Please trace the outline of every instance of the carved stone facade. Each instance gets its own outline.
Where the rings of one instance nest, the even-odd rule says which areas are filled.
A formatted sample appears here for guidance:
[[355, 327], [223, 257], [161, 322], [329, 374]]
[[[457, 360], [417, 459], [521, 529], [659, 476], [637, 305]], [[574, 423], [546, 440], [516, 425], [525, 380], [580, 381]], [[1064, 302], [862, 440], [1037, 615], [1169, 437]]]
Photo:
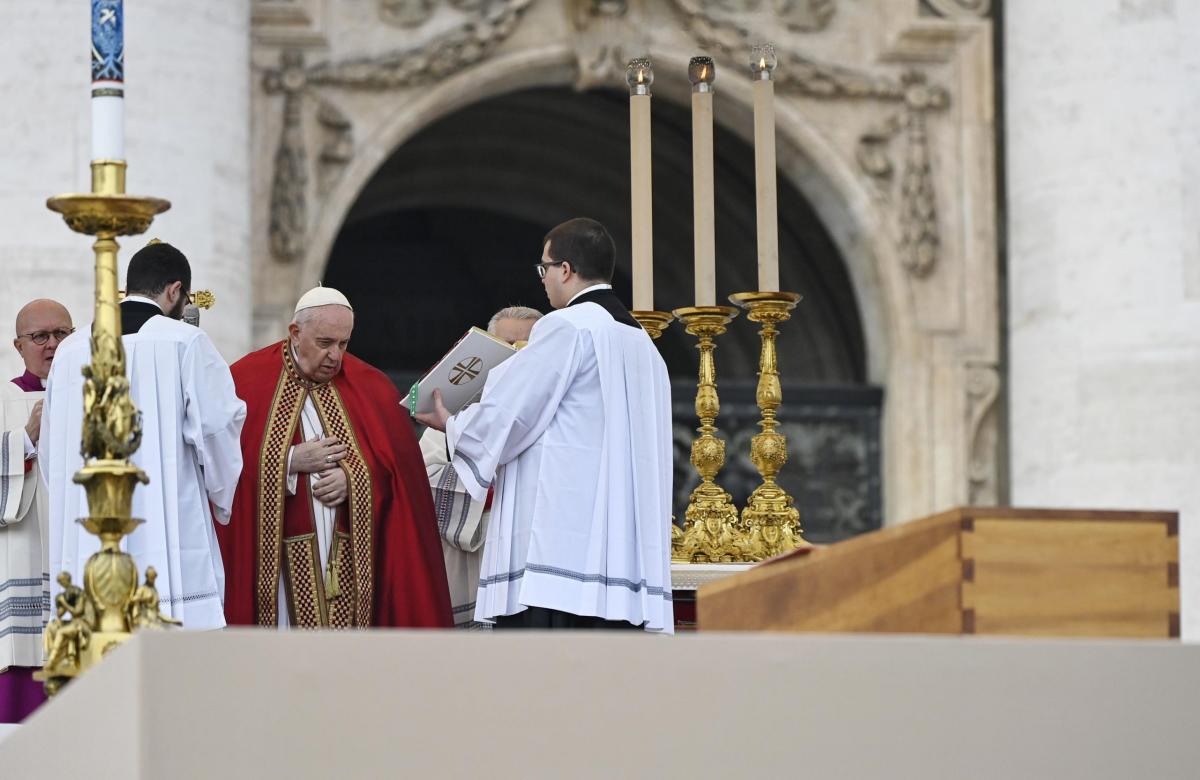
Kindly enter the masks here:
[[656, 64], [655, 96], [687, 105], [686, 59], [701, 52], [715, 57], [720, 71], [716, 120], [743, 138], [752, 139], [751, 85], [747, 64], [751, 43], [770, 37], [779, 52], [777, 126], [779, 169], [810, 201], [838, 245], [854, 285], [866, 334], [869, 382], [885, 388], [882, 434], [885, 521], [898, 522], [958, 504], [1001, 501], [1006, 493], [997, 459], [1002, 446], [996, 404], [1003, 395], [1000, 369], [991, 34], [987, 0], [568, 0], [453, 0], [443, 3], [395, 0], [258, 0], [254, 7], [253, 245], [256, 344], [278, 336], [298, 293], [321, 279], [334, 241], [357, 196], [382, 162], [419, 129], [471, 103], [519, 88], [542, 86], [623, 88], [623, 62], [648, 51]]

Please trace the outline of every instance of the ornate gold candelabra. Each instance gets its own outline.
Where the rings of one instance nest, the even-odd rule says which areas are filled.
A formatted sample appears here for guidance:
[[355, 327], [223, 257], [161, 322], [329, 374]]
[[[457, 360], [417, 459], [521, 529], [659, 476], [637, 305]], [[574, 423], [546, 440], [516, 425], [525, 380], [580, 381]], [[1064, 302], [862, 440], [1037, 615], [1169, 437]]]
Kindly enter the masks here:
[[720, 306], [699, 306], [676, 309], [673, 313], [685, 326], [687, 333], [697, 337], [700, 356], [695, 410], [700, 422], [699, 437], [693, 441], [690, 460], [701, 477], [701, 482], [692, 492], [685, 514], [684, 528], [674, 527], [672, 533], [672, 559], [677, 562], [692, 563], [731, 562], [743, 560], [744, 537], [739, 527], [737, 510], [730, 495], [714, 481], [725, 461], [725, 442], [714, 435], [717, 429], [715, 421], [720, 409], [715, 377], [714, 338], [724, 333], [728, 324], [737, 314], [737, 308]]
[[148, 476], [128, 460], [141, 443], [141, 416], [130, 398], [121, 333], [117, 277], [117, 237], [145, 233], [155, 216], [171, 206], [166, 200], [125, 195], [125, 161], [97, 160], [92, 162], [92, 193], [60, 195], [49, 199], [46, 206], [62, 215], [67, 225], [76, 232], [95, 236], [95, 316], [91, 334], [91, 364], [84, 367], [84, 416], [81, 450], [86, 464], [73, 478], [85, 488], [90, 516], [80, 520], [85, 529], [101, 538], [101, 549], [89, 558], [84, 568], [83, 589], [72, 583], [67, 571], [57, 577], [64, 590], [56, 599], [56, 618], [51, 620], [45, 631], [46, 663], [37, 678], [44, 681], [47, 692], [53, 696], [62, 685], [100, 661], [107, 652], [129, 638], [132, 628], [179, 625], [160, 615], [153, 567], [147, 568], [145, 584], [139, 585], [138, 569], [131, 556], [120, 549], [120, 541], [143, 521], [131, 517], [132, 495], [137, 483], [147, 484]]
[[645, 310], [647, 311], [630, 311], [631, 315], [637, 320], [651, 337], [653, 339], [657, 340], [669, 325], [673, 319], [673, 315], [667, 312], [653, 311]]
[[802, 538], [798, 510], [793, 506], [794, 500], [774, 480], [787, 459], [786, 437], [776, 431], [776, 411], [783, 400], [778, 372], [775, 339], [777, 334], [776, 325], [790, 318], [790, 311], [801, 299], [800, 294], [788, 292], [748, 292], [730, 295], [730, 300], [748, 311], [747, 318], [760, 324], [761, 349], [756, 401], [761, 413], [760, 432], [752, 438], [751, 458], [763, 481], [753, 492], [741, 515], [741, 528], [746, 537], [744, 542], [749, 560], [760, 560], [809, 544]]

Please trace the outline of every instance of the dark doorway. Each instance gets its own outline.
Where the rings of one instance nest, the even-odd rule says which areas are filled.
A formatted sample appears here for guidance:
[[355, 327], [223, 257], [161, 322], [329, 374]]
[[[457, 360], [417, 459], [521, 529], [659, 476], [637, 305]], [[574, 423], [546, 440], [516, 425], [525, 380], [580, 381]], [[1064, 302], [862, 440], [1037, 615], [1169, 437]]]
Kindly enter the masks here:
[[[333, 247], [325, 279], [353, 299], [358, 316], [351, 351], [389, 373], [403, 391], [471, 325], [483, 326], [498, 308], [518, 303], [548, 310], [534, 267], [540, 258], [542, 236], [554, 225], [573, 216], [594, 216], [612, 231], [618, 250], [615, 290], [628, 303], [630, 296], [628, 111], [623, 93], [545, 88], [516, 92], [473, 104], [425, 128], [393, 153], [362, 191]], [[810, 205], [785, 177], [779, 179], [781, 280], [783, 288], [803, 293], [805, 298], [781, 330], [778, 359], [785, 382], [785, 406], [780, 415], [794, 453], [780, 481], [797, 498], [809, 537], [826, 541], [879, 525], [878, 389], [865, 387], [866, 355], [858, 305], [840, 253]], [[653, 131], [656, 308], [668, 310], [693, 303], [690, 111], [656, 97]], [[718, 124], [715, 136], [718, 296], [756, 288], [753, 149]], [[718, 375], [723, 404], [721, 426], [730, 440], [729, 465], [721, 480], [740, 503], [755, 481], [746, 451], [754, 422], [753, 391], [759, 346], [755, 325], [739, 317], [718, 343]], [[695, 341], [675, 325], [657, 342], [677, 384], [677, 503], [684, 503], [694, 481], [686, 451], [695, 422], [690, 406], [696, 368]]]

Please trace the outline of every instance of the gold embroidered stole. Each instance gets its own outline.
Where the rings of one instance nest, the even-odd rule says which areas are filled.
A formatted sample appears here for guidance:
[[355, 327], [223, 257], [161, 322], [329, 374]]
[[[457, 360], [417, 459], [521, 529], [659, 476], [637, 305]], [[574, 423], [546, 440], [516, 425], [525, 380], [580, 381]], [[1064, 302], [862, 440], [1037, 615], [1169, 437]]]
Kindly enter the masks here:
[[[370, 473], [342, 399], [332, 382], [317, 385], [302, 378], [296, 369], [287, 340], [282, 345], [284, 367], [271, 404], [260, 454], [258, 502], [258, 554], [256, 582], [257, 615], [259, 625], [278, 625], [278, 587], [282, 570], [292, 625], [305, 628], [335, 627], [340, 628], [370, 626], [373, 601], [373, 511]], [[330, 588], [328, 593], [322, 576], [315, 532], [284, 539], [284, 515], [287, 474], [287, 452], [292, 443], [306, 397], [310, 396], [326, 435], [338, 438], [347, 448], [347, 457], [338, 464], [348, 475], [349, 534], [335, 528], [329, 553]]]

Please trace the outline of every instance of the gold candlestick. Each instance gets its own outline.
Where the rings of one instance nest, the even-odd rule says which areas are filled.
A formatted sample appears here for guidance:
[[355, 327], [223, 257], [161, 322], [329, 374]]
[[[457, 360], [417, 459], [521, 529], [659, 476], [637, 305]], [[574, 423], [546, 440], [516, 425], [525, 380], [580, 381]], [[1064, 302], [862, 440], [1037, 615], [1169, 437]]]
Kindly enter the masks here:
[[643, 328], [653, 339], [657, 340], [673, 320], [672, 313], [650, 310], [636, 310], [629, 313], [641, 324]]
[[121, 333], [117, 277], [117, 237], [145, 233], [155, 216], [171, 206], [166, 200], [125, 195], [125, 161], [97, 160], [92, 162], [92, 193], [60, 195], [47, 200], [47, 207], [62, 214], [67, 225], [74, 231], [95, 236], [95, 316], [91, 334], [91, 364], [84, 367], [84, 418], [81, 449], [86, 465], [74, 475], [74, 482], [85, 486], [90, 516], [80, 521], [85, 529], [101, 538], [101, 548], [85, 564], [82, 590], [65, 571], [57, 578], [64, 590], [56, 599], [57, 618], [50, 621], [45, 632], [46, 664], [36, 678], [44, 681], [47, 692], [53, 696], [62, 685], [100, 661], [116, 645], [128, 639], [132, 628], [173, 623], [158, 614], [158, 596], [154, 586], [155, 572], [149, 567], [144, 585], [139, 585], [138, 568], [130, 555], [120, 549], [120, 541], [143, 521], [131, 517], [132, 492], [138, 483], [148, 483], [147, 475], [128, 460], [141, 443], [141, 415], [130, 398]]
[[692, 492], [685, 514], [685, 528], [674, 527], [672, 531], [672, 560], [687, 563], [730, 562], [743, 560], [743, 537], [738, 526], [738, 513], [730, 495], [715, 482], [715, 477], [725, 463], [725, 442], [714, 435], [717, 429], [715, 423], [720, 408], [715, 379], [714, 338], [724, 333], [727, 325], [738, 313], [734, 307], [716, 306], [697, 306], [676, 309], [673, 314], [685, 324], [687, 332], [699, 338], [700, 359], [695, 409], [700, 422], [699, 437], [692, 442], [691, 461], [701, 477], [701, 482]]
[[761, 349], [756, 401], [761, 413], [760, 432], [752, 438], [751, 459], [762, 478], [762, 483], [753, 491], [742, 513], [742, 529], [746, 536], [747, 551], [752, 560], [761, 560], [809, 544], [801, 536], [798, 510], [793, 506], [794, 500], [776, 483], [775, 478], [787, 460], [786, 438], [776, 431], [776, 411], [783, 400], [778, 372], [775, 340], [777, 332], [776, 325], [790, 318], [790, 311], [802, 299], [800, 294], [788, 292], [759, 291], [734, 294], [729, 300], [748, 310], [747, 318], [760, 324]]

